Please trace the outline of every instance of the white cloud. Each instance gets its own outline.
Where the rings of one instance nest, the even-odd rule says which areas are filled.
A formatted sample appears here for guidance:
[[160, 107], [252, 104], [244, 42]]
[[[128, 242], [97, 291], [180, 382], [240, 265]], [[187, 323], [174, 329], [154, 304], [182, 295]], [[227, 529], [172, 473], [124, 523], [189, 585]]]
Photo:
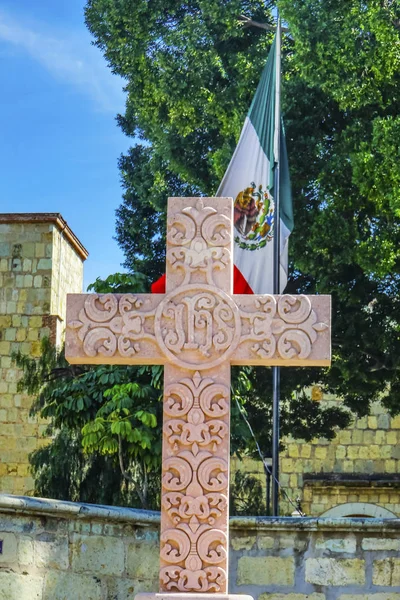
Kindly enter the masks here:
[[112, 74], [99, 50], [91, 45], [89, 32], [83, 31], [78, 34], [65, 31], [50, 32], [46, 24], [37, 22], [28, 24], [16, 19], [0, 10], [0, 39], [18, 49], [25, 52], [44, 67], [54, 78], [63, 83], [71, 85], [87, 95], [95, 102], [97, 108], [103, 111], [117, 112], [123, 110], [124, 103], [123, 82], [121, 78]]

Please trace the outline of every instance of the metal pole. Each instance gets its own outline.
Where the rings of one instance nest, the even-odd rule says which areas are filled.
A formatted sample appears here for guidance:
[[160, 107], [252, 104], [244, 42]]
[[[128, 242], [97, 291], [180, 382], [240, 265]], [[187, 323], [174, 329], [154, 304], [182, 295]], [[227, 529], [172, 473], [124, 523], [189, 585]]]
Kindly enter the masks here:
[[273, 381], [273, 421], [272, 444], [273, 463], [272, 466], [272, 516], [279, 516], [279, 434], [279, 409], [280, 387], [280, 367], [273, 367], [272, 371]]
[[[280, 168], [279, 164], [280, 148], [280, 98], [281, 76], [281, 20], [278, 12], [277, 19], [276, 46], [276, 69], [275, 120], [274, 145], [274, 200], [275, 204], [274, 245], [274, 280], [273, 282], [274, 294], [280, 294], [280, 184]], [[279, 516], [279, 424], [280, 410], [279, 406], [280, 394], [280, 367], [272, 367], [273, 387], [273, 412], [272, 435], [272, 516]]]
[[271, 474], [272, 458], [268, 458], [270, 457], [264, 459], [264, 469], [266, 476], [266, 515], [269, 516], [271, 515]]

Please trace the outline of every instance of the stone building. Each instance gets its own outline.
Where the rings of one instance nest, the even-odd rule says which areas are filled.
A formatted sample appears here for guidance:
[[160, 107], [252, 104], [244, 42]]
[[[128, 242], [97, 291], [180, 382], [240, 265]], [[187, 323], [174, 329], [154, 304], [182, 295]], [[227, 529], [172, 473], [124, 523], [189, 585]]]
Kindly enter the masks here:
[[12, 362], [11, 355], [13, 351], [19, 350], [33, 357], [40, 356], [40, 341], [43, 336], [49, 336], [57, 345], [61, 342], [65, 325], [66, 292], [81, 292], [83, 285], [83, 263], [89, 254], [59, 213], [13, 213], [0, 215], [0, 492], [26, 494], [32, 490], [33, 481], [29, 473], [28, 454], [47, 441], [43, 437], [44, 424], [28, 416], [32, 398], [17, 392], [18, 370]]
[[[306, 514], [314, 516], [324, 515], [335, 517], [353, 516], [386, 517], [400, 516], [400, 416], [391, 417], [380, 403], [374, 403], [371, 408], [371, 415], [360, 418], [354, 417], [350, 428], [339, 430], [333, 440], [316, 439], [309, 443], [286, 438], [286, 449], [281, 455], [281, 482], [291, 498], [300, 497], [303, 509]], [[334, 397], [323, 397], [318, 388], [314, 388], [314, 395], [326, 405], [338, 405], [338, 400]], [[287, 502], [282, 502], [285, 512], [292, 512]]]
[[[281, 494], [280, 511], [283, 516], [294, 513], [297, 497], [300, 501], [301, 507], [306, 515], [335, 517], [362, 516], [382, 518], [400, 517], [400, 416], [391, 417], [378, 402], [371, 406], [371, 415], [360, 418], [354, 417], [349, 427], [338, 431], [336, 436], [332, 441], [321, 438], [306, 442], [288, 437], [282, 440], [285, 447], [280, 456], [280, 482], [284, 493]], [[233, 469], [245, 470], [255, 475], [265, 487], [265, 476], [262, 463], [258, 461], [247, 460], [243, 463], [234, 458]], [[315, 386], [310, 392], [314, 400], [322, 403], [326, 406], [335, 406], [341, 402], [333, 396], [324, 396], [319, 387]]]

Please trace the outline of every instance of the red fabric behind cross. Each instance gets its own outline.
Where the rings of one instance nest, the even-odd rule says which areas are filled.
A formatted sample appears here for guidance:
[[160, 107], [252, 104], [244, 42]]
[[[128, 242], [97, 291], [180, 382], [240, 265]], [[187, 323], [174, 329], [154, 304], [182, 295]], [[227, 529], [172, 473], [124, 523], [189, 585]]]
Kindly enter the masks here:
[[[252, 290], [238, 268], [234, 265], [234, 294], [253, 294]], [[151, 285], [151, 293], [165, 293], [166, 285], [166, 276], [164, 273], [160, 278]]]

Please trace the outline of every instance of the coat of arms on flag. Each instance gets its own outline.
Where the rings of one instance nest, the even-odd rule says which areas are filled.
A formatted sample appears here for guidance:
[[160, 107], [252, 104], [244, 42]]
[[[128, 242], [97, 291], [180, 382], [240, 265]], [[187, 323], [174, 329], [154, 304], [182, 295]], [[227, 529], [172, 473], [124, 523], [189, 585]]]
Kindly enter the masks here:
[[239, 193], [236, 198], [234, 204], [234, 224], [237, 235], [235, 235], [235, 242], [241, 249], [255, 250], [259, 248], [265, 247], [267, 243], [272, 241], [273, 237], [274, 221], [274, 201], [268, 189], [261, 184], [257, 186], [255, 182], [251, 182], [251, 184]]

